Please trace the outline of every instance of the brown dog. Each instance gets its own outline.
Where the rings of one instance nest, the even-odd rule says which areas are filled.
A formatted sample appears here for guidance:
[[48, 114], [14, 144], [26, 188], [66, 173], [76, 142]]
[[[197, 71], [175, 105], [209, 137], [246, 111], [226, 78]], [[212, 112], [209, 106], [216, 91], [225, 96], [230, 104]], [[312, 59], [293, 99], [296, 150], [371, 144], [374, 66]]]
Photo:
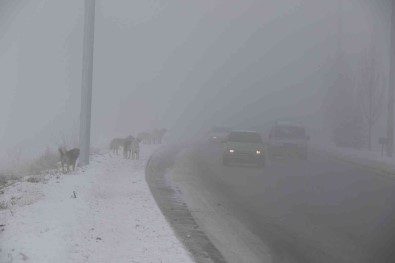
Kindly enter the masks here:
[[69, 167], [71, 166], [73, 167], [73, 171], [75, 171], [76, 162], [78, 158], [80, 153], [80, 149], [76, 148], [67, 151], [59, 147], [61, 166], [62, 164], [62, 170], [64, 174], [65, 172], [64, 166], [66, 165], [67, 171], [68, 172], [70, 171]]

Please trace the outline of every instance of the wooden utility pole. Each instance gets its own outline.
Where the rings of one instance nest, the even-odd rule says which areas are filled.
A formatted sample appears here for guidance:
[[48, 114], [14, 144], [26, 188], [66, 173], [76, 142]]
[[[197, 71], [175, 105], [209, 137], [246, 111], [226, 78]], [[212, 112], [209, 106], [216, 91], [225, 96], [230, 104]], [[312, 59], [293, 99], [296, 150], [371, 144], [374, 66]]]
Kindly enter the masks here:
[[80, 129], [80, 158], [79, 163], [83, 166], [89, 164], [90, 142], [91, 118], [92, 89], [93, 69], [94, 40], [95, 5], [95, 0], [85, 0], [85, 11], [83, 39], [83, 50], [82, 73], [81, 102]]

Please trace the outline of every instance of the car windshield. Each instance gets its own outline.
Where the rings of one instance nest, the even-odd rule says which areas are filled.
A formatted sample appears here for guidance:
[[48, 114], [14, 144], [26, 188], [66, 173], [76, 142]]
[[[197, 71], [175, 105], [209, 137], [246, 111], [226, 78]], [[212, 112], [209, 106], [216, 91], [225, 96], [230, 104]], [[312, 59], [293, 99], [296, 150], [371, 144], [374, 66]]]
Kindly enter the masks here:
[[228, 137], [228, 141], [232, 142], [236, 142], [255, 143], [262, 143], [262, 139], [260, 135], [258, 133], [250, 132], [232, 132]]
[[293, 126], [276, 126], [274, 130], [274, 137], [278, 138], [297, 139], [302, 139], [306, 137], [305, 129], [301, 127]]

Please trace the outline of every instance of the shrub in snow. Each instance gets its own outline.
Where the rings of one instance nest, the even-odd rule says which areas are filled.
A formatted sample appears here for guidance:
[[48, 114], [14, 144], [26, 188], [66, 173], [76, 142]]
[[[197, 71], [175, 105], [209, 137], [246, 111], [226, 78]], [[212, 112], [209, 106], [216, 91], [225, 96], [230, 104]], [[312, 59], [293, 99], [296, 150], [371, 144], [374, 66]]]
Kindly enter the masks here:
[[8, 208], [8, 206], [6, 202], [0, 201], [0, 210], [3, 210]]
[[29, 182], [36, 183], [42, 181], [43, 178], [37, 178], [39, 177], [28, 179], [30, 178], [23, 178], [25, 177], [33, 175], [55, 174], [55, 173], [58, 169], [59, 158], [59, 154], [51, 149], [47, 148], [41, 156], [34, 160], [29, 162], [21, 163], [19, 161], [18, 165], [12, 166], [0, 173], [0, 186], [5, 185], [13, 180], [18, 181], [25, 179]]
[[6, 185], [7, 181], [6, 175], [2, 173], [0, 173], [0, 186], [5, 185]]
[[27, 182], [33, 183], [37, 183], [41, 182], [41, 179], [36, 177], [29, 177], [27, 180]]
[[43, 154], [37, 159], [31, 163], [29, 171], [30, 174], [39, 174], [43, 172], [44, 171], [53, 169], [57, 168], [57, 164], [59, 161], [59, 155], [57, 152], [50, 150], [52, 149], [47, 148]]

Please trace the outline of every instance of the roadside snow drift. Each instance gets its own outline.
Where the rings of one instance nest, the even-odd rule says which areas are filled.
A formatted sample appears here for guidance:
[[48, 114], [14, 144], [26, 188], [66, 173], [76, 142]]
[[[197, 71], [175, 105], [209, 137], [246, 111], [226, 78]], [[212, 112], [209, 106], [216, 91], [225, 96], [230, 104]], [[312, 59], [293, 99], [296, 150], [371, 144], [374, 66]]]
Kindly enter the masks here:
[[149, 147], [142, 150], [142, 157], [140, 161], [126, 160], [121, 157], [110, 154], [96, 155], [92, 157], [91, 165], [74, 173], [57, 176], [48, 176], [44, 182], [38, 183], [21, 182], [4, 189], [0, 197], [0, 262], [37, 262], [41, 263], [68, 262], [93, 262], [97, 263], [118, 262], [191, 262], [190, 257], [176, 237], [158, 208], [150, 192], [145, 180], [144, 169], [149, 156], [155, 148]]

